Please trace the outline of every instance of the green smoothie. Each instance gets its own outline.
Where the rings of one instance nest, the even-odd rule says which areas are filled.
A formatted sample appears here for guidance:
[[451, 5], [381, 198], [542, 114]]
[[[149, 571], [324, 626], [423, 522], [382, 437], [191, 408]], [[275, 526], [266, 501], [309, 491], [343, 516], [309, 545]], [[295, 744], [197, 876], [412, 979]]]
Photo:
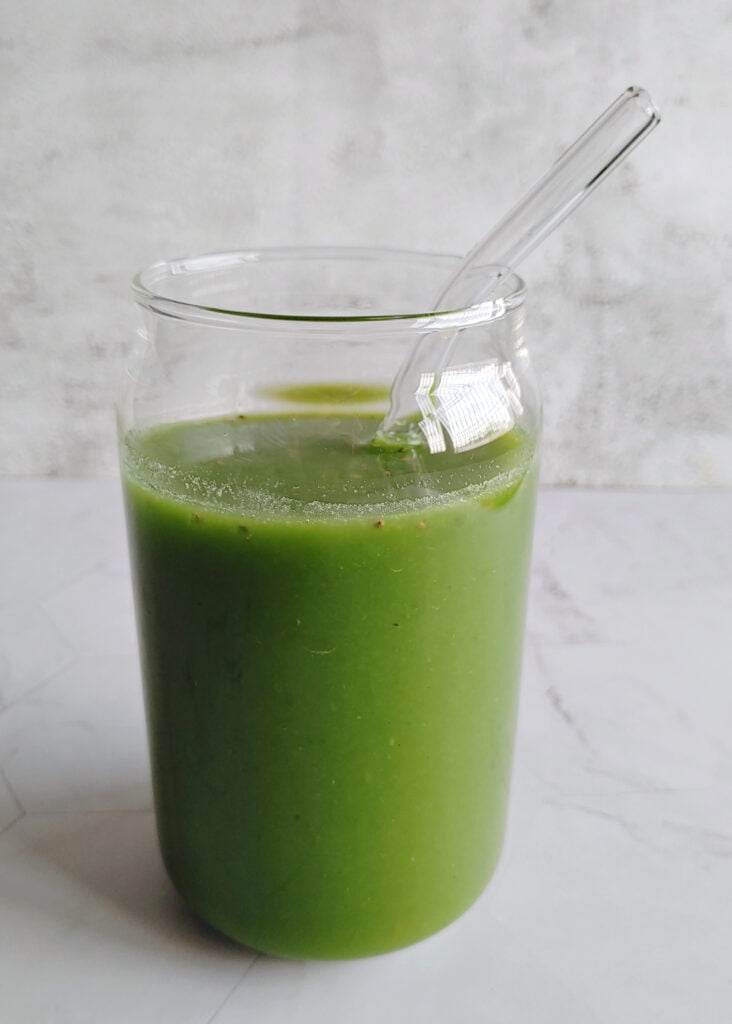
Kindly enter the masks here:
[[122, 463], [135, 582], [160, 843], [170, 878], [193, 910], [222, 932], [256, 949], [291, 956], [334, 958], [370, 955], [407, 945], [447, 925], [477, 898], [494, 870], [501, 846], [509, 782], [536, 477], [534, 442], [517, 430], [470, 453], [430, 455], [412, 450], [381, 452], [369, 445], [380, 417], [345, 413], [182, 422], [126, 435]]

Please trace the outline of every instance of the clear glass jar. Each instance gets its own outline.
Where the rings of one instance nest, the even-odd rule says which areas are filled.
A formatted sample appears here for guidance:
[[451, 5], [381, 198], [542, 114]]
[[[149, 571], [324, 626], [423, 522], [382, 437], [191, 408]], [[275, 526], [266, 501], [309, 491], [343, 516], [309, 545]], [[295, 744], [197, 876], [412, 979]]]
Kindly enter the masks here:
[[[533, 516], [540, 417], [537, 393], [522, 335], [524, 284], [511, 274], [494, 301], [456, 311], [430, 311], [430, 299], [455, 267], [454, 258], [398, 252], [318, 249], [228, 253], [156, 264], [134, 280], [142, 320], [119, 410], [119, 434], [160, 842], [169, 876], [190, 907], [218, 930], [256, 949], [295, 957], [338, 958], [377, 954], [416, 941], [447, 925], [476, 899], [494, 871], [502, 841], [510, 772]], [[421, 443], [373, 443], [388, 402], [388, 386], [416, 340], [443, 334], [450, 361], [415, 390], [414, 426]]]

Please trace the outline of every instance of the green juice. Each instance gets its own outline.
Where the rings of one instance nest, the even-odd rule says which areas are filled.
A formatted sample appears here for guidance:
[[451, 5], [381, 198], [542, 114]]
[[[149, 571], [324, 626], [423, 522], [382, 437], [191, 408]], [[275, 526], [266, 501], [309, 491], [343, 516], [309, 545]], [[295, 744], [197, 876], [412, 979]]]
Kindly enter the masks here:
[[255, 949], [297, 957], [336, 958], [370, 955], [407, 945], [447, 925], [476, 899], [494, 871], [502, 841], [510, 772], [536, 477], [534, 442], [517, 430], [470, 453], [431, 455], [413, 451], [378, 452], [369, 444], [379, 417], [344, 414], [189, 421], [130, 433], [123, 442], [122, 463], [137, 603], [160, 844], [170, 878], [192, 909], [216, 928]]

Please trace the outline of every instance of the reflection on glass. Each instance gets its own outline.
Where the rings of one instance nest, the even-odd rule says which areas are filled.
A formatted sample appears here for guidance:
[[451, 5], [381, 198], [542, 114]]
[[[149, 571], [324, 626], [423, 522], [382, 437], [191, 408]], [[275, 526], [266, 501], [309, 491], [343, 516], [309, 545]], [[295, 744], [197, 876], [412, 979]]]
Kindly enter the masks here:
[[438, 375], [434, 373], [423, 373], [415, 397], [422, 416], [420, 426], [432, 454], [447, 450], [446, 434], [454, 451], [459, 452], [470, 450], [496, 439], [512, 429], [523, 410], [520, 386], [510, 362], [493, 362], [450, 367]]

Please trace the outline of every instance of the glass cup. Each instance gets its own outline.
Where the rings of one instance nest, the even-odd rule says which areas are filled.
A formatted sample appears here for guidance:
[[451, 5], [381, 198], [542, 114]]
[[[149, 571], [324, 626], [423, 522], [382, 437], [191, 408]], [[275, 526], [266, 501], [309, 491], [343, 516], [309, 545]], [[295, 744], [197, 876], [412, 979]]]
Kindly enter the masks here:
[[[133, 291], [143, 315], [117, 417], [160, 846], [171, 881], [194, 912], [226, 935], [259, 950], [286, 956], [329, 959], [372, 955], [408, 945], [444, 927], [474, 902], [494, 872], [502, 841], [509, 785], [533, 518], [540, 418], [538, 397], [522, 333], [524, 285], [510, 274], [493, 301], [455, 311], [431, 311], [429, 301], [458, 263], [451, 257], [385, 251], [307, 249], [233, 252], [156, 264], [136, 277]], [[373, 443], [388, 402], [388, 386], [416, 340], [443, 333], [450, 364], [423, 378], [415, 394], [414, 429], [424, 444]]]

